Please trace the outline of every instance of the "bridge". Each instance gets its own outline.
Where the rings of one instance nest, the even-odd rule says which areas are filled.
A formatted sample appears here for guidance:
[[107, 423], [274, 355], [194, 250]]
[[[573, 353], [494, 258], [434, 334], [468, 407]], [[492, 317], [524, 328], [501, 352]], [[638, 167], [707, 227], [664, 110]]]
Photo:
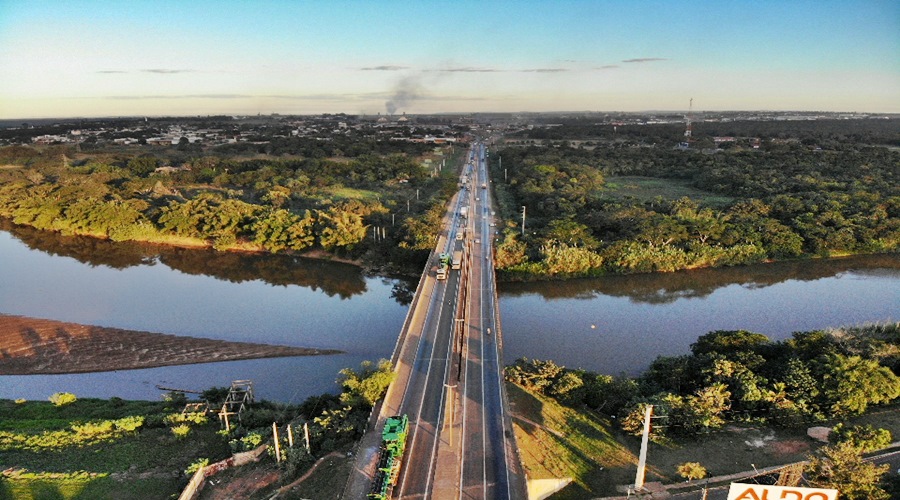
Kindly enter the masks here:
[[[468, 153], [468, 159], [460, 177], [460, 190], [450, 201], [436, 246], [421, 278], [393, 355], [396, 378], [389, 388], [383, 402], [375, 408], [357, 454], [355, 464], [343, 493], [345, 499], [365, 499], [374, 477], [382, 429], [387, 416], [406, 414], [409, 419], [409, 432], [400, 472], [390, 498], [403, 499], [520, 499], [527, 497], [524, 473], [521, 468], [503, 386], [502, 339], [493, 262], [494, 218], [486, 162], [487, 151], [483, 143], [474, 143]], [[461, 253], [462, 258], [445, 277], [438, 279], [435, 266], [436, 255]]]

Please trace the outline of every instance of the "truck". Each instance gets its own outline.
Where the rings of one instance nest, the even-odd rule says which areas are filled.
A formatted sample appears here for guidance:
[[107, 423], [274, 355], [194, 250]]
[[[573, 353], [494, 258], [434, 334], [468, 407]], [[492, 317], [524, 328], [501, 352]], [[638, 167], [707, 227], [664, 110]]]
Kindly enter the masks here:
[[447, 253], [440, 253], [438, 260], [438, 264], [436, 270], [436, 279], [442, 280], [447, 278], [447, 274], [450, 264], [451, 259], [451, 255]]
[[459, 212], [461, 217], [466, 218], [468, 215], [468, 207], [466, 206], [464, 206], [460, 208], [460, 212]]
[[465, 237], [465, 227], [463, 226], [458, 229], [456, 235], [456, 239], [459, 240], [463, 240]]
[[378, 462], [373, 483], [367, 498], [371, 500], [386, 500], [390, 499], [393, 487], [396, 485], [405, 451], [409, 427], [408, 417], [405, 413], [387, 418], [383, 429]]
[[462, 250], [457, 250], [453, 253], [451, 269], [456, 270], [461, 269], [462, 258], [463, 254]]

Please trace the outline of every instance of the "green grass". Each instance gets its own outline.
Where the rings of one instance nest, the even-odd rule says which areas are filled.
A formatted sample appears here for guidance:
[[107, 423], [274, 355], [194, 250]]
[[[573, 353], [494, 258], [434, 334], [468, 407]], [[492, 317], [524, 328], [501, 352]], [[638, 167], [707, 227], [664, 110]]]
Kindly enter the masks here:
[[[584, 413], [561, 405], [554, 400], [530, 393], [509, 382], [507, 387], [520, 456], [529, 479], [574, 478], [569, 486], [551, 497], [555, 500], [617, 495], [616, 486], [634, 484], [640, 439], [619, 431], [615, 422], [590, 413]], [[701, 463], [711, 476], [725, 475], [802, 461], [822, 445], [806, 436], [806, 427], [792, 428], [757, 428], [732, 425], [722, 430], [692, 439], [672, 440], [662, 444], [649, 443], [646, 481], [659, 481], [667, 485], [684, 481], [676, 472], [677, 465], [689, 461]], [[891, 431], [894, 441], [900, 440], [900, 404], [875, 409], [866, 415], [846, 420], [848, 425], [868, 424]], [[834, 427], [836, 421], [818, 425]]]
[[12, 449], [0, 453], [0, 499], [165, 499], [178, 494], [188, 481], [183, 472], [188, 465], [199, 458], [209, 458], [214, 462], [229, 456], [231, 451], [226, 441], [216, 434], [219, 426], [215, 423], [193, 427], [187, 439], [178, 440], [162, 422], [162, 415], [174, 412], [160, 402], [83, 399], [62, 407], [43, 402], [29, 402], [18, 404], [7, 400], [0, 401], [0, 419], [4, 430], [17, 433], [38, 434], [48, 430], [64, 429], [76, 422], [118, 419], [130, 415], [144, 415], [157, 422], [158, 426], [143, 426], [136, 432], [97, 444], [77, 446], [61, 446], [56, 449], [39, 451]]
[[350, 200], [352, 199], [368, 201], [375, 201], [380, 199], [380, 195], [375, 191], [351, 188], [342, 186], [340, 187], [330, 187], [325, 190], [330, 198], [334, 200]]
[[697, 201], [701, 204], [716, 207], [724, 207], [733, 203], [735, 198], [718, 195], [691, 187], [686, 181], [635, 176], [612, 176], [606, 178], [605, 187], [596, 194], [600, 197], [618, 200], [628, 198], [635, 198], [640, 201], [652, 201], [659, 197], [670, 201], [679, 199], [683, 197], [688, 197]]
[[560, 405], [549, 399], [534, 395], [513, 384], [507, 384], [514, 425], [521, 459], [529, 479], [540, 479], [572, 477], [572, 483], [552, 498], [562, 499], [615, 494], [615, 485], [628, 483], [628, 479], [623, 473], [637, 463], [637, 455], [617, 440], [616, 436], [610, 432], [611, 424], [595, 416], [584, 414]]

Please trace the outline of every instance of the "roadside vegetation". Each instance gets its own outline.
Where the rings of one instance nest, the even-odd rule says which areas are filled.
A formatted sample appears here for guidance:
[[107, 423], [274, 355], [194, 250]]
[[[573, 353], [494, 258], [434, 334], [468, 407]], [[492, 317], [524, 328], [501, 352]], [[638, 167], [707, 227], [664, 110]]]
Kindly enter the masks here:
[[[750, 138], [739, 138], [716, 149], [707, 135], [706, 149], [699, 143], [686, 150], [676, 150], [677, 138], [671, 125], [622, 127], [622, 135], [613, 137], [610, 126], [573, 124], [521, 133], [511, 139], [526, 144], [492, 150], [490, 158], [493, 186], [504, 219], [508, 221], [498, 246], [497, 264], [504, 279], [560, 278], [618, 273], [636, 273], [734, 265], [813, 256], [825, 257], [861, 253], [896, 252], [900, 243], [900, 152], [889, 148], [891, 130], [896, 138], [897, 120], [876, 123], [866, 142], [860, 143], [864, 135], [838, 135], [829, 121], [820, 131], [802, 123], [799, 129], [769, 129], [769, 123], [735, 126], [759, 140], [759, 149], [750, 148]], [[524, 235], [521, 226], [522, 206], [526, 213]], [[544, 135], [554, 139], [522, 139]], [[566, 139], [581, 139], [575, 147]]]
[[[646, 405], [653, 405], [649, 475], [669, 484], [700, 470], [690, 462], [697, 462], [713, 476], [748, 471], [750, 463], [760, 468], [815, 458], [807, 471], [808, 482], [824, 486], [842, 481], [876, 485], [886, 469], [857, 461], [860, 455], [884, 448], [900, 434], [900, 412], [897, 407], [900, 390], [900, 323], [797, 333], [791, 339], [773, 343], [762, 335], [744, 331], [716, 331], [700, 337], [687, 356], [658, 358], [645, 373], [636, 378], [616, 377], [562, 367], [550, 361], [519, 359], [505, 370], [526, 468], [538, 477], [574, 477], [570, 499], [587, 493], [613, 495], [612, 487], [632, 483]], [[822, 425], [832, 428], [831, 443], [816, 454], [805, 429]], [[850, 498], [887, 498], [873, 489], [854, 495], [846, 484], [841, 491]], [[828, 466], [836, 460], [855, 473], [836, 474]]]
[[341, 150], [338, 145], [295, 140], [294, 147], [244, 159], [228, 145], [203, 152], [133, 150], [129, 153], [79, 152], [65, 145], [36, 148], [21, 146], [0, 147], [0, 163], [12, 167], [0, 170], [0, 215], [18, 224], [69, 234], [87, 235], [117, 241], [143, 241], [175, 245], [277, 253], [323, 251], [339, 257], [366, 262], [383, 268], [423, 262], [436, 238], [438, 227], [432, 219], [435, 207], [443, 207], [455, 188], [456, 169], [448, 165], [438, 177], [422, 164], [425, 160], [457, 165], [462, 153], [450, 146], [437, 148], [407, 143], [388, 144], [361, 141]]
[[[78, 499], [162, 499], [177, 497], [198, 467], [220, 461], [237, 452], [253, 450], [262, 444], [270, 445], [260, 464], [274, 474], [274, 480], [259, 485], [262, 490], [270, 491], [297, 478], [318, 459], [336, 451], [350, 451], [362, 434], [374, 401], [382, 397], [393, 376], [391, 364], [383, 360], [378, 363], [365, 362], [357, 369], [346, 368], [340, 372], [341, 394], [314, 396], [299, 405], [288, 405], [262, 401], [251, 404], [229, 431], [222, 429], [214, 410], [221, 405], [228, 393], [227, 388], [211, 388], [201, 395], [212, 411], [185, 411], [187, 400], [183, 393], [168, 393], [165, 402], [84, 399], [65, 392], [51, 396], [53, 402], [0, 400], [0, 499], [34, 500], [45, 498]], [[279, 428], [281, 461], [277, 461], [272, 443], [274, 422]], [[302, 442], [304, 423], [311, 434], [309, 454]], [[287, 427], [293, 428], [294, 448], [289, 445]], [[335, 482], [319, 477], [318, 482], [331, 486]], [[329, 466], [343, 471], [343, 464], [337, 463]]]

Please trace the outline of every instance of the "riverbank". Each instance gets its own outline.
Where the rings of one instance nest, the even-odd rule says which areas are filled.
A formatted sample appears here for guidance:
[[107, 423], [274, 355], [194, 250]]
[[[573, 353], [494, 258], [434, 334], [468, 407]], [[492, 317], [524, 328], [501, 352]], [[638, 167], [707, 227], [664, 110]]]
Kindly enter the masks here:
[[78, 324], [28, 317], [0, 314], [0, 375], [15, 375], [84, 373], [263, 358], [338, 354], [343, 351], [216, 340]]

